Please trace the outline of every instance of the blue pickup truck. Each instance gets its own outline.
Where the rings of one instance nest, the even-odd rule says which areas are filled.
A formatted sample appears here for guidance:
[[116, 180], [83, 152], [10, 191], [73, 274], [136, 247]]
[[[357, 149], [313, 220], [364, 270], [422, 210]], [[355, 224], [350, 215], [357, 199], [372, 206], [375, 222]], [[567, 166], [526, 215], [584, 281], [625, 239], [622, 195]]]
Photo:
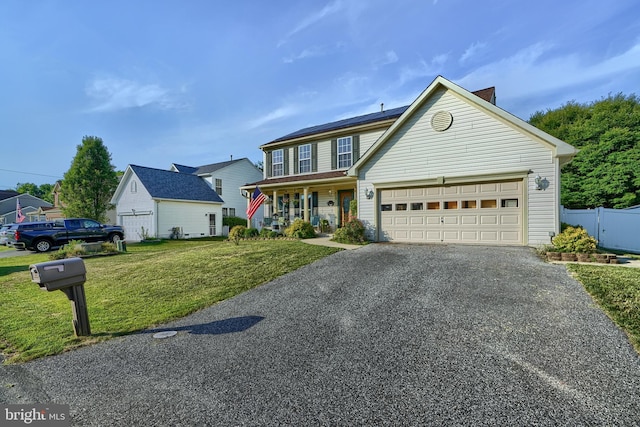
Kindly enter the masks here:
[[79, 240], [87, 242], [107, 241], [114, 242], [124, 239], [124, 230], [122, 226], [105, 225], [91, 219], [79, 218], [71, 218], [52, 221], [36, 222], [24, 222], [11, 225], [7, 233], [8, 240], [7, 244], [17, 249], [23, 249], [34, 250], [38, 252], [46, 252], [55, 247], [61, 246], [73, 240]]

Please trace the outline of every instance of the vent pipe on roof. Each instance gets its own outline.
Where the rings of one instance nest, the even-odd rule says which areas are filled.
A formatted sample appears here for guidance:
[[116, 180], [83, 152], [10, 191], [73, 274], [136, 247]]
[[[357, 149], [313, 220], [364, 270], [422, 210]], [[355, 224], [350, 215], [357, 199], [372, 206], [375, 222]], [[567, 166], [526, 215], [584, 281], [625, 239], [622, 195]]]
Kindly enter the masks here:
[[233, 155], [230, 155], [230, 159], [232, 162], [233, 158]]
[[380, 104], [381, 110], [381, 112], [384, 112], [384, 103], [382, 103]]

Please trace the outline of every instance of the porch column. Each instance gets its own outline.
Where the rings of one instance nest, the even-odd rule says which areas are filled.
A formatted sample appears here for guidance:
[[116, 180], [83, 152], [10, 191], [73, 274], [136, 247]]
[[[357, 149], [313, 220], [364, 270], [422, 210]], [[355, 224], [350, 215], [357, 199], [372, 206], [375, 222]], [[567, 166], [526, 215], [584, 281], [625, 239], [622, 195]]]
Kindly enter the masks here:
[[[249, 206], [251, 201], [251, 194], [253, 193], [248, 191], [249, 196], [247, 198], [246, 196], [247, 205], [246, 210], [245, 212], [249, 210]], [[251, 218], [250, 220], [247, 216], [247, 222], [246, 226], [247, 228], [251, 228]]]
[[303, 217], [304, 221], [309, 222], [310, 220], [309, 210], [308, 201], [308, 187], [304, 187], [303, 192], [304, 196], [303, 203], [303, 210], [304, 214]]
[[272, 218], [274, 214], [277, 213], [278, 207], [278, 201], [277, 194], [277, 190], [273, 190], [272, 198], [272, 202], [271, 206], [272, 206], [270, 215], [271, 215]]

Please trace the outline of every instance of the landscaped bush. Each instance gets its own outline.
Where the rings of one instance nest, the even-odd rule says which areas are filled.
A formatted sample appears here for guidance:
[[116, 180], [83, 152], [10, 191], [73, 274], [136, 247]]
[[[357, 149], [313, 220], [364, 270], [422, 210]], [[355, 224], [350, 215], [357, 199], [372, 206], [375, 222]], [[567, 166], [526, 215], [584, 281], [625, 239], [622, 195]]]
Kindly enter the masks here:
[[259, 230], [255, 228], [246, 228], [244, 231], [244, 237], [247, 238], [257, 237], [259, 234]]
[[364, 235], [365, 229], [363, 222], [356, 218], [352, 218], [342, 227], [337, 229], [334, 233], [332, 240], [340, 243], [355, 244], [359, 244], [364, 243], [365, 239]]
[[246, 226], [247, 222], [247, 219], [242, 218], [238, 217], [223, 217], [223, 226], [229, 226], [229, 230], [236, 226], [240, 225], [241, 226]]
[[237, 244], [241, 238], [244, 238], [245, 230], [246, 232], [246, 227], [243, 225], [237, 225], [232, 228], [231, 229], [229, 233], [229, 239]]
[[99, 251], [88, 252], [82, 247], [83, 241], [77, 240], [73, 240], [61, 247], [55, 252], [49, 253], [49, 258], [53, 260], [57, 260], [75, 257], [80, 257], [89, 254], [103, 254], [116, 253], [117, 249], [115, 244], [108, 242], [103, 242], [100, 247]]
[[316, 236], [314, 229], [311, 223], [298, 218], [284, 231], [285, 236], [289, 237], [302, 238], [300, 239], [312, 238]]
[[274, 231], [267, 228], [262, 228], [260, 231], [259, 236], [265, 238], [276, 238], [278, 235], [278, 233]]
[[584, 228], [568, 226], [566, 229], [552, 239], [553, 246], [560, 252], [591, 253], [596, 252], [597, 240], [588, 234]]

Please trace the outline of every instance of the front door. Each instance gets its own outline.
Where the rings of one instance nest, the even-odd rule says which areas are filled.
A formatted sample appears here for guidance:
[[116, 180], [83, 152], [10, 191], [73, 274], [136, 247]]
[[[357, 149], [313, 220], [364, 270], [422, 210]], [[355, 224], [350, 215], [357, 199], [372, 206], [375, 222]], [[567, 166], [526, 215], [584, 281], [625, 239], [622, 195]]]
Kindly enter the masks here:
[[340, 227], [344, 226], [349, 219], [350, 206], [350, 202], [353, 200], [354, 196], [353, 190], [342, 190], [338, 192], [338, 196], [340, 204], [339, 214], [340, 216], [339, 221]]

